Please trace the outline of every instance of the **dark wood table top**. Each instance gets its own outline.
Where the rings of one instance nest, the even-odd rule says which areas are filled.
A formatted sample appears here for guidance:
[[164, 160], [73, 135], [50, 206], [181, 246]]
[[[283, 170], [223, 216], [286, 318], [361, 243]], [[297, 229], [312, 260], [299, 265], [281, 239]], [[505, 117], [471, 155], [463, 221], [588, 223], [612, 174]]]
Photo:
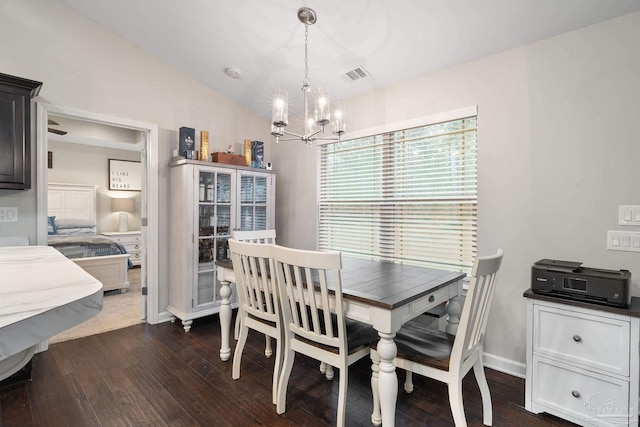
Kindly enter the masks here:
[[[345, 298], [392, 310], [464, 278], [465, 273], [398, 264], [389, 262], [367, 260], [343, 255], [341, 272], [343, 292]], [[217, 260], [216, 265], [229, 269], [234, 269], [231, 260]]]

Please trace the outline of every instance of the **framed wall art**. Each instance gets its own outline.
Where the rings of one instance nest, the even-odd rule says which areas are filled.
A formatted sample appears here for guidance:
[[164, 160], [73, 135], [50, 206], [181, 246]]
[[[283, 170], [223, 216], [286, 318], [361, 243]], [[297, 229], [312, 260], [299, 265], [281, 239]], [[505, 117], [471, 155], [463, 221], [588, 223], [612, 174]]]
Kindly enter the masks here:
[[136, 161], [109, 159], [109, 190], [130, 191], [141, 191], [141, 162]]

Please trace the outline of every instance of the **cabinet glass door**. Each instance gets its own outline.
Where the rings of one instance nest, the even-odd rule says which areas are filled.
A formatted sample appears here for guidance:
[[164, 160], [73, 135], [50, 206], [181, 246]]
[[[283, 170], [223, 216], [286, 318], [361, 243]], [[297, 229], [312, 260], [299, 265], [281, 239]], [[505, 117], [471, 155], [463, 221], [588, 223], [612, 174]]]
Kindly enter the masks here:
[[198, 184], [198, 263], [197, 273], [198, 277], [197, 284], [194, 294], [194, 310], [199, 310], [211, 308], [219, 297], [216, 276], [215, 260], [227, 258], [228, 241], [232, 227], [231, 218], [232, 182], [232, 173], [208, 169], [196, 169], [196, 180]]
[[240, 193], [240, 213], [239, 218], [240, 226], [240, 230], [263, 230], [267, 229], [268, 223], [267, 207], [269, 190], [267, 177], [250, 174], [241, 174], [239, 179]]

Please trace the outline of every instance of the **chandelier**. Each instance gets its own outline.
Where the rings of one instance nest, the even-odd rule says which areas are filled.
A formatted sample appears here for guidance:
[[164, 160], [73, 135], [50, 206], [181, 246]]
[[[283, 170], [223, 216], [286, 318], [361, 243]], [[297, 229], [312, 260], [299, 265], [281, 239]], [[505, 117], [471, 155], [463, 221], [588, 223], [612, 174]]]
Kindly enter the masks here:
[[[310, 82], [308, 76], [308, 28], [316, 22], [317, 18], [316, 12], [312, 9], [307, 7], [302, 7], [297, 12], [299, 21], [305, 25], [305, 73], [301, 89], [303, 93], [304, 111], [304, 134], [298, 134], [284, 130], [288, 123], [288, 95], [286, 91], [280, 90], [275, 92], [273, 98], [271, 134], [276, 137], [276, 142], [282, 141], [299, 140], [310, 145], [316, 140], [340, 141], [340, 136], [345, 133], [344, 106], [330, 105], [328, 95], [321, 87], [317, 91], [314, 106], [313, 117], [310, 117], [309, 100], [309, 95], [311, 91]], [[333, 136], [318, 136], [325, 134], [326, 125], [331, 125]], [[286, 135], [290, 137], [281, 138]]]

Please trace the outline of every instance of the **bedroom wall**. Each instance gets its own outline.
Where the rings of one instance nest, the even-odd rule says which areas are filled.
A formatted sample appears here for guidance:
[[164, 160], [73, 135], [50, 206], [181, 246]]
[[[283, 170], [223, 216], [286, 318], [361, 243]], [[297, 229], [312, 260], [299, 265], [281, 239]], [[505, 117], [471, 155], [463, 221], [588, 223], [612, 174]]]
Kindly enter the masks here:
[[[159, 312], [165, 312], [168, 301], [168, 271], [170, 251], [168, 205], [169, 184], [168, 161], [177, 145], [177, 131], [182, 125], [210, 131], [210, 151], [224, 151], [231, 143], [239, 153], [244, 139], [268, 141], [270, 129], [267, 122], [202, 84], [186, 76], [172, 67], [111, 33], [68, 8], [63, 2], [35, 0], [2, 0], [0, 4], [0, 40], [12, 41], [0, 44], [0, 72], [44, 82], [37, 101], [100, 114], [159, 124], [159, 188], [157, 196], [159, 205], [159, 239], [158, 243], [159, 263]], [[19, 210], [19, 222], [0, 226], [0, 236], [20, 234], [29, 236], [32, 244], [36, 243], [36, 220], [38, 212], [35, 187], [27, 191], [0, 190], [0, 203], [4, 206], [17, 206]], [[265, 147], [265, 158], [269, 159], [270, 147]], [[35, 155], [31, 165], [35, 168]], [[35, 141], [31, 150], [35, 152]]]
[[[606, 251], [606, 230], [640, 231], [640, 227], [617, 226], [618, 205], [640, 205], [640, 142], [635, 127], [640, 115], [640, 12], [610, 21], [429, 75], [347, 101], [349, 130], [366, 129], [384, 123], [393, 123], [474, 105], [478, 105], [478, 253], [483, 256], [503, 247], [505, 254], [487, 333], [485, 350], [493, 355], [489, 362], [524, 373], [526, 325], [526, 302], [521, 294], [530, 286], [530, 265], [543, 258], [580, 261], [586, 266], [610, 269], [629, 269], [632, 273], [632, 294], [640, 296], [640, 258], [638, 253]], [[274, 148], [274, 159], [291, 167], [282, 168], [278, 176], [278, 217], [279, 243], [307, 248], [316, 248], [316, 237], [312, 220], [316, 218], [317, 150], [298, 144], [280, 144]]]
[[141, 230], [141, 218], [140, 191], [109, 191], [108, 178], [109, 174], [108, 159], [141, 161], [141, 157], [139, 152], [116, 149], [112, 149], [79, 144], [54, 141], [49, 141], [48, 149], [53, 153], [53, 168], [48, 170], [49, 183], [86, 184], [97, 186], [96, 197], [97, 233], [112, 231], [118, 231], [119, 221], [119, 214], [111, 211], [111, 199], [115, 197], [134, 198], [137, 211], [128, 213], [128, 225], [130, 231]]

